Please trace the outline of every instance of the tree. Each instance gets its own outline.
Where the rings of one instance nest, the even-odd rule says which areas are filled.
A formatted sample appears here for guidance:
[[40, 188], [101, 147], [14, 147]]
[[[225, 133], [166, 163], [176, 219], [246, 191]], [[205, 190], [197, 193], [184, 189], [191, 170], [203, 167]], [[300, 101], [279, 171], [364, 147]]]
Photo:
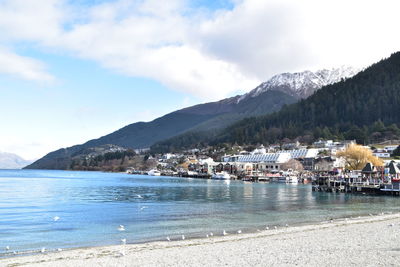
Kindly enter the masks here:
[[294, 159], [290, 159], [289, 161], [281, 165], [281, 169], [287, 171], [285, 170], [291, 169], [295, 171], [296, 171], [300, 172], [304, 170], [303, 167], [303, 166], [299, 161]]
[[346, 168], [352, 170], [360, 170], [369, 162], [373, 164], [375, 166], [382, 166], [383, 164], [382, 160], [374, 156], [373, 155], [371, 150], [370, 149], [360, 145], [352, 144], [345, 149], [345, 150], [338, 152], [337, 152], [336, 156], [338, 157], [342, 157], [345, 159], [346, 163]]
[[397, 147], [394, 151], [393, 150], [392, 156], [400, 156], [400, 145], [398, 146]]

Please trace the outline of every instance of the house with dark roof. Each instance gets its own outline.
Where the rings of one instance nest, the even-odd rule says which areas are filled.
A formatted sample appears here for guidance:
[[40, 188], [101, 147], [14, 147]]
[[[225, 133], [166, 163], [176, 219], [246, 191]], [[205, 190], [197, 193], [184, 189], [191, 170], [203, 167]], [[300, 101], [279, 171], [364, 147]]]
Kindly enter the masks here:
[[362, 170], [361, 172], [362, 174], [362, 180], [368, 184], [373, 183], [371, 184], [379, 183], [382, 179], [382, 172], [379, 168], [379, 171], [372, 163], [368, 162]]
[[394, 161], [391, 161], [387, 167], [388, 177], [389, 175], [390, 180], [392, 183], [395, 182], [399, 183], [400, 181], [400, 170], [397, 165]]

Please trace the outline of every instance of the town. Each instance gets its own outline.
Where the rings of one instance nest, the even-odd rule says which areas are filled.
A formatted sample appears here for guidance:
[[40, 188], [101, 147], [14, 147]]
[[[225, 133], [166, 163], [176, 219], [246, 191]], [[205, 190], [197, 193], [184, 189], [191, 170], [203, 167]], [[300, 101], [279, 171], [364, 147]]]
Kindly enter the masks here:
[[[337, 142], [330, 140], [320, 140], [309, 146], [304, 146], [298, 142], [267, 146], [262, 145], [244, 147], [240, 146], [224, 147], [210, 151], [210, 149], [194, 149], [185, 151], [181, 153], [168, 153], [160, 155], [147, 156], [147, 160], [153, 163], [147, 166], [152, 169], [136, 169], [132, 167], [127, 168], [127, 173], [136, 174], [146, 174], [156, 176], [173, 176], [212, 179], [233, 180], [239, 180], [255, 182], [281, 182], [294, 184], [299, 183], [312, 183], [314, 191], [392, 194], [398, 195], [400, 191], [399, 185], [400, 173], [399, 167], [400, 161], [397, 154], [399, 149], [397, 144], [391, 144], [375, 146], [365, 146], [357, 145], [354, 139]], [[147, 154], [147, 150], [137, 152]], [[352, 162], [357, 161], [355, 166], [351, 166]], [[352, 149], [356, 151], [347, 151]]]

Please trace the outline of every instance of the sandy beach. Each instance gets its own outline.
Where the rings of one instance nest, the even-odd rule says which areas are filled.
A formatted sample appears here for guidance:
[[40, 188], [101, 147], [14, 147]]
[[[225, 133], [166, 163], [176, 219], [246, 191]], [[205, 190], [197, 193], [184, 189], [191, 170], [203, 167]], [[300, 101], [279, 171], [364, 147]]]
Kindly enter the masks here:
[[353, 218], [324, 222], [318, 224], [289, 227], [281, 227], [248, 234], [229, 233], [225, 236], [216, 236], [208, 238], [168, 242], [161, 242], [76, 249], [37, 255], [0, 259], [0, 266], [145, 266], [287, 266], [295, 265], [306, 266], [347, 266], [352, 265], [377, 266], [400, 265], [400, 214], [383, 215]]

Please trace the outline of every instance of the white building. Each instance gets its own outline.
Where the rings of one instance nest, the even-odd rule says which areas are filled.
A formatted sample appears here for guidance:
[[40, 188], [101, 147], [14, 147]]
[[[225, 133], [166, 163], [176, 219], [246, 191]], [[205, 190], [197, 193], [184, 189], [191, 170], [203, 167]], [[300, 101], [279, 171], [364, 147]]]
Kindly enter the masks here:
[[385, 150], [390, 153], [394, 153], [392, 152], [399, 146], [397, 145], [387, 145], [389, 146], [385, 146], [384, 149]]
[[390, 158], [390, 153], [386, 152], [373, 152], [373, 155], [380, 158]]
[[291, 158], [295, 159], [314, 158], [318, 155], [319, 151], [319, 149], [300, 149], [296, 150], [286, 150], [276, 152], [278, 153], [289, 153], [291, 157]]
[[240, 164], [245, 165], [248, 163], [253, 163], [253, 170], [256, 169], [260, 171], [278, 171], [281, 169], [281, 165], [285, 163], [291, 159], [291, 157], [290, 153], [264, 153], [266, 154], [248, 155], [240, 156], [237, 161], [237, 164], [240, 165]]

